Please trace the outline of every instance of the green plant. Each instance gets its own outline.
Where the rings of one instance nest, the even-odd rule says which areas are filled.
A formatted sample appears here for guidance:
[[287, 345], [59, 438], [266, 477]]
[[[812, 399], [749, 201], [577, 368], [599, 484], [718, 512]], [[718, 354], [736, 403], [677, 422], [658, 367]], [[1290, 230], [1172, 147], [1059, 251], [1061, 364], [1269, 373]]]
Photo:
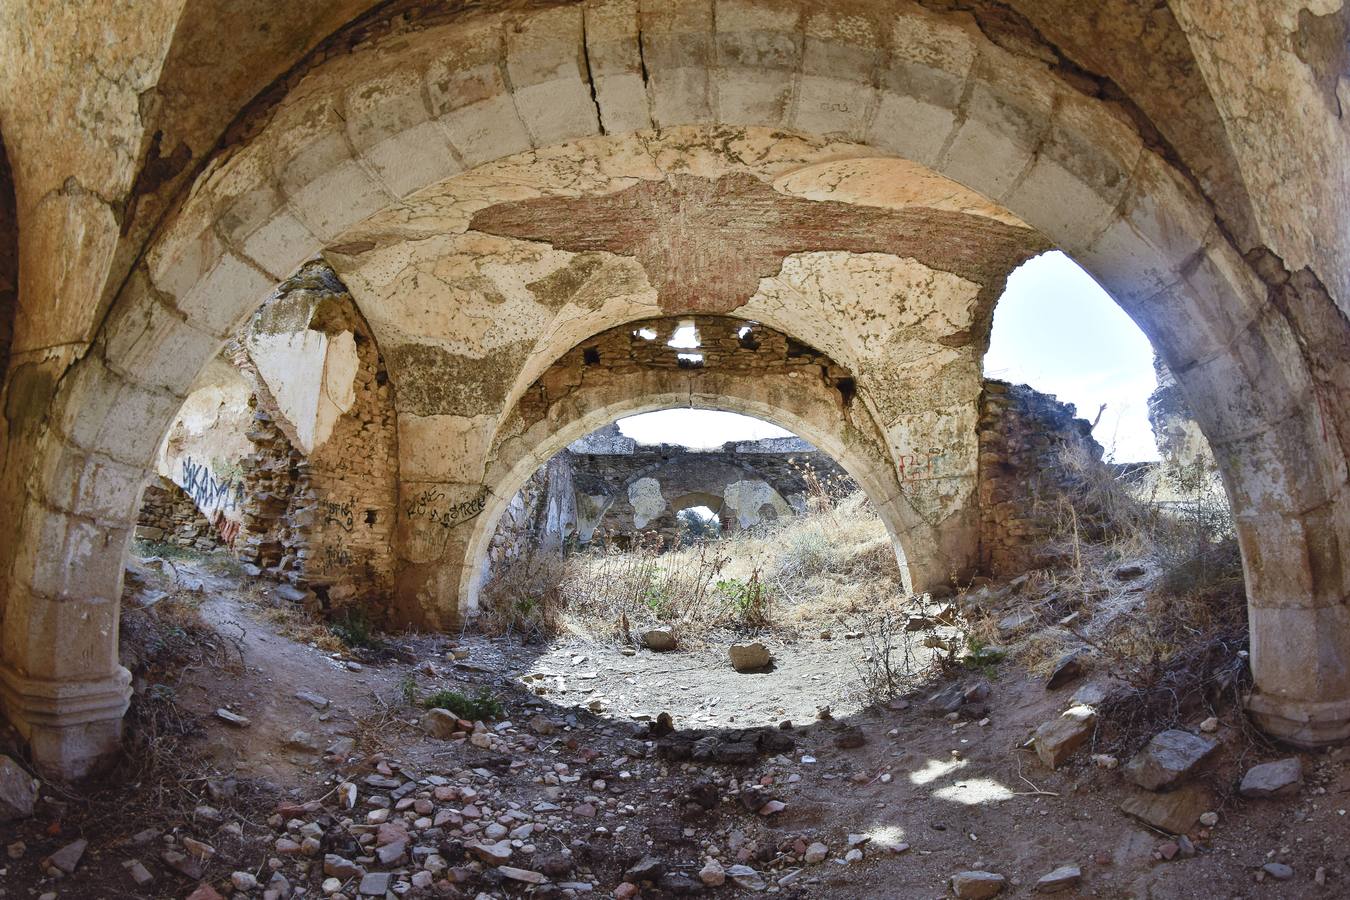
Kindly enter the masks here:
[[446, 709], [462, 719], [474, 721], [499, 718], [505, 712], [502, 704], [484, 689], [472, 698], [457, 691], [441, 690], [423, 699], [422, 706], [429, 709]]
[[748, 579], [732, 578], [719, 579], [715, 584], [715, 588], [731, 605], [736, 615], [744, 624], [754, 627], [761, 627], [769, 624], [772, 592], [760, 579], [759, 569], [755, 567]]
[[335, 620], [330, 626], [330, 630], [349, 648], [378, 649], [382, 643], [374, 634], [374, 628], [366, 613], [358, 608], [349, 608], [343, 612], [342, 618]]
[[961, 658], [960, 663], [967, 670], [978, 671], [991, 680], [997, 677], [997, 666], [1006, 658], [1007, 654], [1006, 650], [988, 645], [974, 634], [969, 632], [964, 635], [968, 654]]
[[663, 577], [664, 573], [658, 569], [651, 572], [650, 578], [641, 595], [641, 601], [658, 619], [667, 620], [673, 616], [673, 604], [667, 579]]
[[409, 706], [413, 706], [417, 705], [417, 698], [418, 694], [416, 681], [412, 673], [407, 673], [401, 680], [399, 685], [401, 697], [405, 705]]

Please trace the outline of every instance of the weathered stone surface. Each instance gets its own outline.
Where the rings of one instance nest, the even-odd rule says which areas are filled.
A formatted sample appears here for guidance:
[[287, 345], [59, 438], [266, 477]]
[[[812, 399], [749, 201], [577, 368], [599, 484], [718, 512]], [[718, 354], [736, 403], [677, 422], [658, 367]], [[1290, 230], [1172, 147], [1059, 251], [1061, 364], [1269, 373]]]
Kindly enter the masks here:
[[31, 816], [38, 796], [38, 782], [8, 756], [0, 755], [0, 822], [6, 822]]
[[951, 880], [952, 893], [961, 900], [982, 900], [998, 895], [1006, 884], [1006, 877], [996, 873], [972, 870], [958, 873]]
[[422, 716], [422, 726], [424, 731], [431, 736], [443, 739], [447, 739], [462, 731], [458, 717], [447, 710], [441, 709], [430, 709]]
[[1038, 879], [1035, 888], [1038, 893], [1056, 893], [1077, 887], [1081, 881], [1082, 875], [1080, 867], [1073, 865], [1066, 865], [1056, 869]]
[[1127, 763], [1123, 770], [1124, 775], [1132, 782], [1149, 790], [1164, 790], [1170, 788], [1189, 775], [1218, 748], [1215, 742], [1188, 732], [1173, 729], [1161, 732], [1153, 737], [1143, 749]]
[[1200, 816], [1213, 807], [1213, 797], [1206, 789], [1197, 785], [1188, 785], [1162, 794], [1140, 789], [1122, 802], [1121, 808], [1123, 812], [1148, 824], [1173, 834], [1184, 834], [1194, 827]]
[[659, 652], [664, 652], [676, 649], [676, 641], [674, 629], [668, 626], [649, 629], [642, 633], [641, 640], [642, 644], [649, 649]]
[[754, 672], [765, 668], [772, 662], [772, 655], [766, 646], [761, 642], [756, 641], [747, 643], [733, 644], [729, 649], [729, 654], [732, 666], [739, 672]]
[[1057, 768], [1085, 743], [1091, 735], [1096, 722], [1096, 712], [1091, 707], [1075, 706], [1060, 716], [1039, 726], [1032, 738], [1033, 746], [1042, 763], [1052, 769]]
[[1303, 780], [1302, 761], [1298, 756], [1257, 765], [1248, 770], [1244, 775], [1239, 786], [1239, 793], [1243, 796], [1251, 798], [1280, 797], [1296, 794], [1302, 786]]

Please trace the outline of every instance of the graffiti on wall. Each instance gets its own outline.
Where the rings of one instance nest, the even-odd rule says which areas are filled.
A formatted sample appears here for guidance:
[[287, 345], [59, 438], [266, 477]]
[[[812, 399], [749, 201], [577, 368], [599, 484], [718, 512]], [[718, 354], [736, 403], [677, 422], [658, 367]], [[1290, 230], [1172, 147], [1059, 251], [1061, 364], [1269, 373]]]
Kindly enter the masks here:
[[216, 511], [237, 509], [245, 497], [243, 485], [240, 481], [214, 476], [206, 464], [195, 461], [190, 455], [182, 459], [182, 481], [180, 485], [200, 509]]
[[348, 533], [352, 532], [354, 526], [353, 501], [340, 502], [329, 500], [323, 500], [320, 505], [323, 516], [324, 525], [336, 525]]
[[936, 473], [946, 456], [945, 452], [939, 449], [931, 449], [924, 453], [899, 454], [897, 465], [900, 483], [915, 482], [925, 480], [935, 477]]
[[352, 555], [345, 547], [330, 545], [325, 545], [322, 550], [322, 556], [327, 571], [349, 567], [353, 561]]
[[477, 495], [470, 499], [457, 503], [447, 503], [447, 496], [441, 489], [424, 489], [404, 502], [405, 515], [408, 520], [422, 519], [447, 529], [474, 518], [485, 509], [488, 493], [486, 488], [482, 488]]

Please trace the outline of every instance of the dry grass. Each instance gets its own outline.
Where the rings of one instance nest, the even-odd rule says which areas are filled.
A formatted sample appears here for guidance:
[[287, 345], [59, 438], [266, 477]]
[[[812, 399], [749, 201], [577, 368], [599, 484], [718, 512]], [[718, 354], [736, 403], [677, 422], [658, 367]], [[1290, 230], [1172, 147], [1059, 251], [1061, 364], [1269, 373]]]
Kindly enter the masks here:
[[[1035, 610], [1038, 620], [1016, 647], [1018, 660], [1036, 674], [1045, 676], [1066, 651], [1087, 647], [1095, 657], [1095, 666], [1120, 686], [1102, 710], [1104, 726], [1098, 742], [1111, 749], [1131, 751], [1158, 730], [1241, 705], [1238, 701], [1250, 678], [1245, 661], [1248, 627], [1241, 558], [1227, 501], [1209, 472], [1159, 467], [1146, 476], [1118, 477], [1110, 470], [1069, 455], [1064, 464], [1077, 474], [1076, 491], [1060, 508], [1057, 542], [1064, 567], [1038, 573], [1024, 595], [1041, 599]], [[1154, 574], [1140, 583], [1115, 577], [1119, 566], [1140, 562]]]
[[892, 545], [883, 523], [866, 497], [856, 491], [840, 497], [818, 481], [806, 514], [713, 540], [696, 540], [677, 550], [665, 551], [653, 535], [624, 549], [606, 545], [568, 556], [534, 555], [503, 568], [484, 589], [484, 627], [492, 633], [515, 633], [542, 637], [567, 628], [603, 640], [631, 641], [641, 631], [657, 625], [670, 625], [684, 644], [698, 643], [718, 631], [795, 633], [825, 627], [890, 608], [897, 616], [904, 593]]

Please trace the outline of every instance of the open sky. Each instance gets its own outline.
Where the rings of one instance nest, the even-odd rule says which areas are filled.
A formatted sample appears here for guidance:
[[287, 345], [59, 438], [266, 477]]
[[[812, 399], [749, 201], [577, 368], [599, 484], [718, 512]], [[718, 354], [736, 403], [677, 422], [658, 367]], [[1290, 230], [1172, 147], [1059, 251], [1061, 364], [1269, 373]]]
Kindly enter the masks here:
[[[1103, 403], [1106, 407], [1093, 434], [1111, 459], [1120, 462], [1151, 460], [1158, 457], [1147, 417], [1147, 398], [1156, 385], [1150, 344], [1134, 323], [1091, 277], [1060, 251], [1049, 252], [1027, 262], [1010, 276], [1005, 293], [996, 308], [990, 350], [984, 361], [986, 376], [1028, 385], [1076, 405], [1080, 416], [1092, 421]], [[674, 409], [625, 418], [619, 422], [621, 432], [644, 443], [673, 443], [710, 448], [727, 441], [788, 435], [786, 431], [759, 420], [730, 413], [701, 410]]]

